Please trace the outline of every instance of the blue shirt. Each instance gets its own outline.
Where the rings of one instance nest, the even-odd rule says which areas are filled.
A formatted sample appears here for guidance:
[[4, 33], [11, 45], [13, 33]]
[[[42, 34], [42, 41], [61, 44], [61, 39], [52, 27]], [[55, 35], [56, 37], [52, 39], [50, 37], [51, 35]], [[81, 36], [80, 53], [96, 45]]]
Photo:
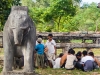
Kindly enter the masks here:
[[42, 55], [43, 53], [44, 55], [44, 45], [43, 44], [40, 44], [36, 45], [35, 49], [37, 52], [37, 53]]

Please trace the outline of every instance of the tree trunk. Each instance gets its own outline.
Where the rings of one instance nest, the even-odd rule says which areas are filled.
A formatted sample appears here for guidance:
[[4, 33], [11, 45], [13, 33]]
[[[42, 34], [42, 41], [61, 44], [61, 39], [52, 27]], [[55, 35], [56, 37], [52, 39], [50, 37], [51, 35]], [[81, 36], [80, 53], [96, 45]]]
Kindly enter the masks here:
[[60, 15], [58, 22], [58, 33], [60, 28], [60, 23], [61, 17]]
[[98, 24], [96, 24], [96, 27], [95, 32], [97, 32], [98, 28]]

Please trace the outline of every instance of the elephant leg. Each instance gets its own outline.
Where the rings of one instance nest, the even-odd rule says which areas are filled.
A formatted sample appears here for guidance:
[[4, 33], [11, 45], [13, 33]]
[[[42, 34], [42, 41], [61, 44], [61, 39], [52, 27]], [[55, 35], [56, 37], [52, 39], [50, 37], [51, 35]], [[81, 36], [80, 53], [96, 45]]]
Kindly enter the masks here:
[[10, 46], [5, 48], [4, 49], [4, 66], [3, 70], [4, 72], [8, 71], [12, 71], [13, 61], [13, 51], [11, 47]]
[[24, 57], [21, 57], [19, 61], [19, 69], [21, 69], [24, 65]]
[[32, 44], [28, 43], [27, 44], [27, 48], [25, 49], [24, 58], [24, 71], [27, 72], [33, 72], [33, 48]]
[[17, 60], [16, 59], [18, 58], [14, 57], [13, 64], [13, 68], [16, 69], [17, 67], [17, 63], [16, 62]]

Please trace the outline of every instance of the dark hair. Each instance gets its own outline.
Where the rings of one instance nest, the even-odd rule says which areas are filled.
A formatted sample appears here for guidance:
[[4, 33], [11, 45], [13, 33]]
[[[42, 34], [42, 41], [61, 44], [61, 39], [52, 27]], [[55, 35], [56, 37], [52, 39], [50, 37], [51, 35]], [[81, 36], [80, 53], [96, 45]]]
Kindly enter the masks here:
[[53, 37], [53, 35], [52, 34], [48, 34], [48, 36]]
[[61, 53], [60, 52], [59, 57], [61, 57], [65, 54]]
[[68, 51], [68, 53], [72, 53], [70, 52], [74, 49], [70, 48]]
[[85, 50], [81, 53], [85, 56], [87, 55], [87, 51]]
[[43, 38], [42, 35], [39, 35], [38, 38]]
[[76, 55], [77, 56], [82, 56], [82, 55], [81, 51], [78, 51]]
[[69, 49], [68, 53], [73, 54], [74, 56], [75, 52], [72, 48], [70, 49]]
[[72, 49], [71, 54], [73, 54], [74, 56], [75, 52], [74, 49], [73, 51]]
[[94, 56], [94, 53], [92, 52], [87, 53], [91, 56]]

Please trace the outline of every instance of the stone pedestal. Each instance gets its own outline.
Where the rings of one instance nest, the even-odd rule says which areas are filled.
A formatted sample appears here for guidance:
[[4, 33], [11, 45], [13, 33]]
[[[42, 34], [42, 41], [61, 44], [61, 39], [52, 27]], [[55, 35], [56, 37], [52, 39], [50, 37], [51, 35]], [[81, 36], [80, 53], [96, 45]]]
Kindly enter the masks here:
[[3, 72], [2, 75], [38, 75], [34, 73], [36, 72], [26, 72], [14, 71], [9, 71], [7, 72]]

